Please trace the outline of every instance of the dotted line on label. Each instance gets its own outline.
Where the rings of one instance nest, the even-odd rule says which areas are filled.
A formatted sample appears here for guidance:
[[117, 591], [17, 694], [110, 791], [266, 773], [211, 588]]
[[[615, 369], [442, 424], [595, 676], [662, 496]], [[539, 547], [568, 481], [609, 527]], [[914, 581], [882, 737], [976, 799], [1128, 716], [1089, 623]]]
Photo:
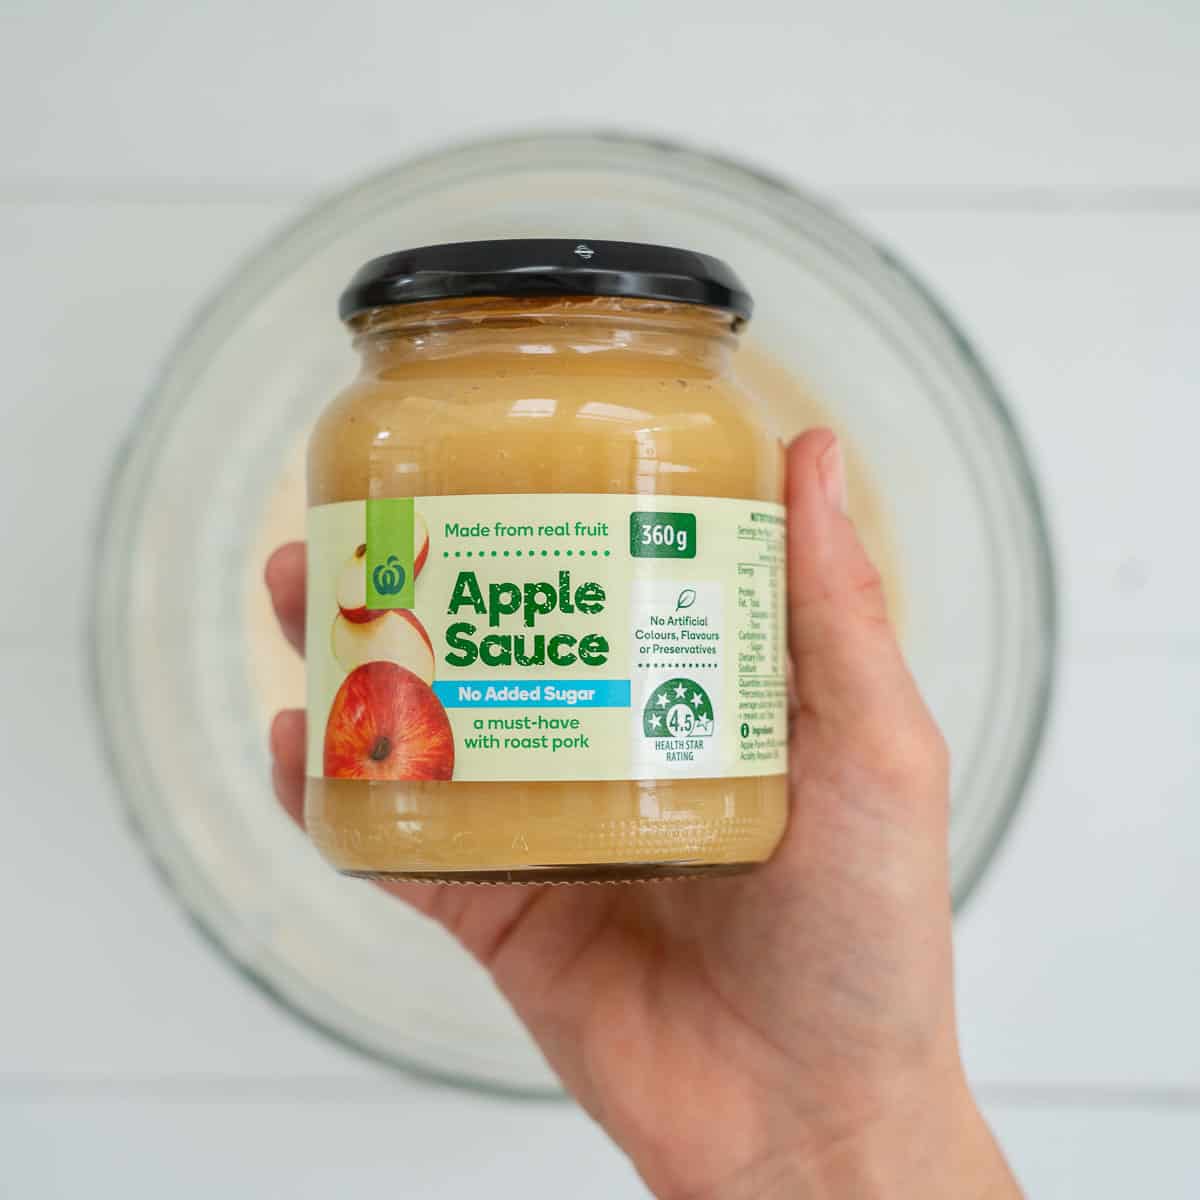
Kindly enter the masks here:
[[443, 558], [477, 557], [482, 558], [513, 557], [581, 557], [611, 557], [611, 550], [587, 550], [581, 549], [577, 551], [570, 549], [564, 551], [559, 549], [550, 550], [546, 549], [514, 549], [516, 550], [442, 551]]
[[721, 665], [715, 662], [683, 662], [668, 660], [647, 662], [639, 662], [635, 664], [637, 668], [652, 669], [662, 667], [670, 669], [676, 667], [689, 669], [698, 668], [702, 669], [706, 668], [715, 669]]

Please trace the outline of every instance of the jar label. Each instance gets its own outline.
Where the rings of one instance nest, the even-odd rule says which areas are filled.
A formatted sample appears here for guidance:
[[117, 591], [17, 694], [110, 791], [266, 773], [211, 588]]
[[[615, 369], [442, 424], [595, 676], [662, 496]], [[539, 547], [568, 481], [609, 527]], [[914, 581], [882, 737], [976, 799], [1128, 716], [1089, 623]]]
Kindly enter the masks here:
[[695, 497], [592, 494], [389, 497], [324, 505], [308, 510], [308, 772], [314, 776], [385, 780], [555, 781], [733, 777], [785, 772], [786, 716], [783, 507], [765, 502]]

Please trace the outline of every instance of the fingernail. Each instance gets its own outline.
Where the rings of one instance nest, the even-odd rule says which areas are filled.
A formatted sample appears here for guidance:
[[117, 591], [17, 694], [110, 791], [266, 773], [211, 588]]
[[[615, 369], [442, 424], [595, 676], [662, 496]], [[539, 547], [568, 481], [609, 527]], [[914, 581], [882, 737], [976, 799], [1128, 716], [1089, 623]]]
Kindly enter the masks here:
[[818, 463], [823, 489], [827, 503], [838, 512], [845, 515], [848, 507], [846, 477], [843, 456], [836, 437], [820, 456]]

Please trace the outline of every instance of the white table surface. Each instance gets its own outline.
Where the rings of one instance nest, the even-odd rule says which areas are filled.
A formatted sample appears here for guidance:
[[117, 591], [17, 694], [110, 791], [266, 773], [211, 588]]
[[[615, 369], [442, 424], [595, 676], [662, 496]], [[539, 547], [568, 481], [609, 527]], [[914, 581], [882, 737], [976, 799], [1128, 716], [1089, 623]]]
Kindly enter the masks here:
[[291, 1020], [216, 957], [167, 898], [127, 833], [93, 733], [83, 656], [87, 594], [77, 575], [110, 461], [165, 347], [238, 257], [327, 188], [438, 142], [518, 127], [602, 126], [663, 133], [727, 151], [830, 194], [919, 269], [965, 324], [1009, 393], [1044, 483], [1062, 573], [1065, 647], [1050, 734], [1023, 813], [958, 927], [961, 1017], [970, 1073], [1032, 1196], [1173, 1200], [1200, 1197], [1200, 565], [1195, 442], [1200, 433], [1200, 15], [1194, 1], [967, 4], [680, 2], [332, 5], [303, 0], [193, 5], [8, 1], [0, 13], [0, 256], [4, 269], [4, 423], [0, 441], [0, 764], [4, 849], [0, 903], [0, 1196], [315, 1197], [352, 1189], [406, 1196], [547, 1196], [612, 1197], [644, 1194], [619, 1155], [574, 1108], [472, 1096], [384, 1072]]

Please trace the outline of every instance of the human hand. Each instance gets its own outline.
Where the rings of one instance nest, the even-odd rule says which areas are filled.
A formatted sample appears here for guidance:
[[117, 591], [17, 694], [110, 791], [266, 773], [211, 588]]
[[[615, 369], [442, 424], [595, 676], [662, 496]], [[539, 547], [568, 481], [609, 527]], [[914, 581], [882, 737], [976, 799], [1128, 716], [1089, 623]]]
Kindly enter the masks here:
[[[443, 925], [485, 965], [570, 1092], [628, 1154], [654, 1194], [671, 1200], [735, 1200], [742, 1197], [996, 1198], [1020, 1195], [965, 1084], [954, 1016], [948, 853], [948, 769], [945, 745], [914, 684], [888, 622], [881, 584], [844, 512], [844, 468], [834, 435], [817, 429], [794, 440], [787, 456], [789, 636], [795, 688], [790, 747], [791, 814], [785, 838], [769, 862], [745, 876], [612, 887], [495, 886], [478, 888], [415, 883], [380, 885]], [[303, 822], [304, 713], [279, 713], [271, 732], [275, 789], [286, 811]], [[296, 542], [275, 552], [265, 574], [282, 628], [299, 650], [303, 643], [304, 547]]]

